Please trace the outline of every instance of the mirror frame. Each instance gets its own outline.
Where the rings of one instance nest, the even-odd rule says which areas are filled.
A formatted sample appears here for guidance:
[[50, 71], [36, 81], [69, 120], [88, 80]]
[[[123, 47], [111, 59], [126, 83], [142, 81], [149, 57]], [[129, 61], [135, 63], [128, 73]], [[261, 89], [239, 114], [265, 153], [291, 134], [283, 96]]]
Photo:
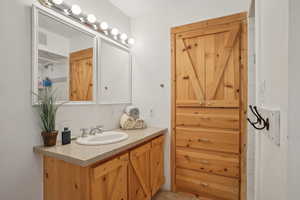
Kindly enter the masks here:
[[[99, 55], [98, 57], [99, 40], [97, 36], [97, 32], [96, 32], [77, 22], [50, 9], [34, 4], [33, 3], [32, 10], [32, 72], [31, 70], [32, 78], [31, 76], [32, 82], [32, 92], [37, 93], [38, 90], [36, 82], [37, 78], [36, 76], [38, 73], [38, 33], [39, 29], [38, 22], [38, 15], [41, 14], [45, 15], [52, 19], [81, 32], [90, 36], [94, 40], [93, 55], [95, 55], [93, 59], [93, 101], [68, 101], [65, 105], [83, 105], [96, 104], [98, 95], [97, 90], [98, 92], [98, 86], [97, 79], [99, 62], [98, 61]], [[37, 99], [36, 95], [32, 94], [32, 105], [38, 105]], [[56, 103], [62, 103], [61, 101]]]
[[110, 102], [101, 100], [103, 99], [102, 97], [103, 95], [101, 91], [102, 91], [102, 74], [103, 68], [101, 60], [102, 54], [102, 46], [103, 42], [109, 42], [104, 40], [100, 38], [100, 39], [98, 40], [99, 44], [98, 50], [99, 48], [98, 54], [99, 60], [98, 79], [98, 103], [104, 105], [123, 104], [131, 104], [132, 102], [133, 86], [132, 82], [133, 82], [132, 63], [133, 56], [132, 55], [129, 49], [113, 43], [110, 43], [110, 45], [115, 46], [115, 47], [125, 51], [128, 52], [129, 56], [129, 72], [130, 78], [129, 82], [130, 88], [129, 100], [128, 102], [118, 101]]

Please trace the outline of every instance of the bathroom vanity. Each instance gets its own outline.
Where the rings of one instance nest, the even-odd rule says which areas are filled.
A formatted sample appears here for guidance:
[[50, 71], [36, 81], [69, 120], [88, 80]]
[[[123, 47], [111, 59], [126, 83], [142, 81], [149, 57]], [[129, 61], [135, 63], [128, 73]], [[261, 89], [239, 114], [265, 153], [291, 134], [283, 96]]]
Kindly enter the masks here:
[[68, 145], [58, 145], [54, 147], [44, 147], [42, 146], [34, 147], [34, 151], [41, 154], [43, 157], [44, 198], [44, 200], [150, 200], [152, 196], [156, 193], [164, 183], [165, 179], [163, 170], [164, 166], [163, 162], [164, 158], [163, 154], [164, 150], [163, 145], [165, 129], [157, 128], [149, 128], [141, 130], [122, 131], [128, 133], [128, 139], [118, 143], [103, 145], [90, 146], [77, 144], [75, 141]]

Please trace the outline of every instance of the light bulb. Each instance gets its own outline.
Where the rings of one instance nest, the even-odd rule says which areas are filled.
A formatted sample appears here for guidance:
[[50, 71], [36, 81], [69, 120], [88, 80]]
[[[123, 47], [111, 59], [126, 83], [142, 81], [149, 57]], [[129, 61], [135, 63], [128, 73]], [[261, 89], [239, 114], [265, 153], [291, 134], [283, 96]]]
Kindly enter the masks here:
[[52, 0], [53, 3], [57, 5], [59, 5], [63, 3], [63, 0]]
[[111, 31], [111, 33], [113, 36], [117, 36], [119, 34], [119, 30], [115, 28], [114, 27]]
[[127, 34], [123, 33], [120, 35], [121, 40], [125, 41], [128, 37]]
[[105, 22], [101, 22], [100, 24], [100, 28], [103, 30], [107, 30], [108, 28], [108, 24]]
[[96, 22], [96, 18], [93, 14], [89, 14], [87, 17], [88, 22], [91, 23], [95, 23]]
[[131, 38], [128, 39], [128, 44], [133, 45], [135, 43], [135, 39]]
[[74, 15], [78, 15], [82, 13], [80, 12], [82, 12], [80, 7], [77, 5], [72, 5], [71, 10]]

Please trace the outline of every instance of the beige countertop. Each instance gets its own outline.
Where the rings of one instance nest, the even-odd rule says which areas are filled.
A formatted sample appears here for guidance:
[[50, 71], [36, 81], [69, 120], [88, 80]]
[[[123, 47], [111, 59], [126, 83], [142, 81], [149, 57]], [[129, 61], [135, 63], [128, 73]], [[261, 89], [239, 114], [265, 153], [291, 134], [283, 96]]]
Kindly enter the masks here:
[[85, 167], [108, 158], [135, 147], [141, 144], [158, 136], [165, 134], [167, 131], [167, 129], [150, 127], [149, 128], [137, 130], [122, 130], [120, 131], [125, 132], [129, 135], [128, 139], [118, 143], [103, 145], [97, 145], [93, 146], [81, 145], [77, 144], [76, 141], [72, 141], [72, 143], [67, 145], [61, 145], [59, 144], [53, 147], [35, 146], [34, 148], [34, 152], [44, 155], [57, 158], [73, 164]]

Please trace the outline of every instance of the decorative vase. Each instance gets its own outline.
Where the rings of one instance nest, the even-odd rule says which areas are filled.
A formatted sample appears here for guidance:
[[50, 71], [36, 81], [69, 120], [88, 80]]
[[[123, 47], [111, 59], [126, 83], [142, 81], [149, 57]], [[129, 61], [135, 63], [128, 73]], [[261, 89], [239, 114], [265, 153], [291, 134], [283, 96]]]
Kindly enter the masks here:
[[54, 131], [50, 132], [42, 132], [41, 134], [43, 138], [44, 144], [44, 146], [55, 146], [56, 144], [57, 139], [58, 131]]

